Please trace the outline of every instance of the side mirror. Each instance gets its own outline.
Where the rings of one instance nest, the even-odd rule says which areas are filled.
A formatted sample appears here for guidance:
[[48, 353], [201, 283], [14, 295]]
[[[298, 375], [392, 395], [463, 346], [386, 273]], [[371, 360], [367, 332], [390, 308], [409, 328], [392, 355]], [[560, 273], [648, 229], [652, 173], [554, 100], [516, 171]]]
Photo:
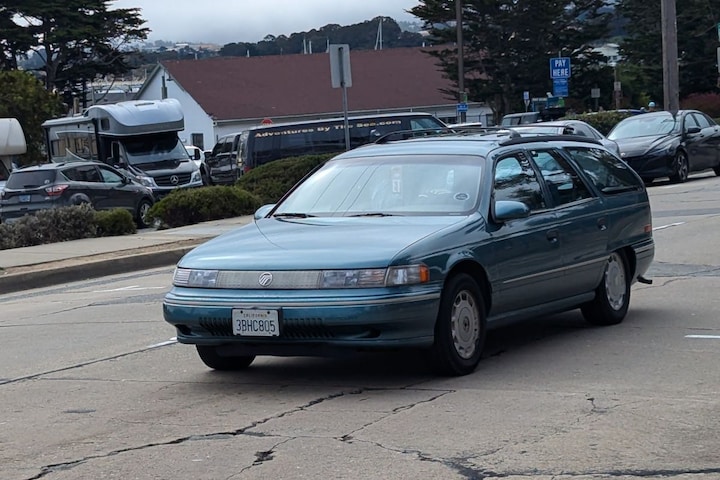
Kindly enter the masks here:
[[265, 217], [275, 206], [275, 204], [267, 204], [260, 207], [255, 211], [254, 216], [254, 220], [258, 220]]
[[687, 134], [696, 134], [701, 132], [701, 128], [696, 126], [691, 126], [693, 127], [689, 127], [686, 131]]
[[496, 201], [494, 204], [494, 211], [493, 216], [494, 220], [501, 223], [510, 220], [529, 217], [530, 209], [525, 203], [517, 201]]

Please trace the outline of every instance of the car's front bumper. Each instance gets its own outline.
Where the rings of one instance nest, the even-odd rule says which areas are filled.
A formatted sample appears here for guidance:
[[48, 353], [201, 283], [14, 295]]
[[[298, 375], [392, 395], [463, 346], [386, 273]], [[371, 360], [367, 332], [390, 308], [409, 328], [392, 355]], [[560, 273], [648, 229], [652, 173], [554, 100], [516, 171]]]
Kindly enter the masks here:
[[[440, 300], [439, 288], [409, 288], [400, 293], [385, 289], [358, 291], [311, 291], [305, 290], [249, 291], [173, 288], [166, 296], [163, 306], [164, 319], [176, 327], [178, 341], [187, 344], [226, 346], [236, 354], [275, 355], [321, 355], [325, 349], [379, 349], [399, 347], [423, 347], [432, 345], [435, 324]], [[273, 337], [243, 337], [232, 334], [232, 309], [257, 307], [279, 310], [280, 335]]]
[[639, 175], [644, 179], [652, 179], [660, 177], [666, 177], [673, 174], [673, 169], [674, 155], [665, 153], [661, 154], [653, 154], [641, 156], [629, 157], [622, 157], [625, 162]]

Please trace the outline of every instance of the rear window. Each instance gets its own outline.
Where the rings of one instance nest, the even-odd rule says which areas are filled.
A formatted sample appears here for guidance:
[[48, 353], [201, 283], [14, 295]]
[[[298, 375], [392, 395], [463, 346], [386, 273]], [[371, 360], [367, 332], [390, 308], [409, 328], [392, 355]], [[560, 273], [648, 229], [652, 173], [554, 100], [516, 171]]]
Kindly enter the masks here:
[[56, 178], [56, 170], [36, 170], [30, 171], [16, 170], [11, 173], [5, 187], [7, 189], [23, 189], [36, 188], [51, 184]]

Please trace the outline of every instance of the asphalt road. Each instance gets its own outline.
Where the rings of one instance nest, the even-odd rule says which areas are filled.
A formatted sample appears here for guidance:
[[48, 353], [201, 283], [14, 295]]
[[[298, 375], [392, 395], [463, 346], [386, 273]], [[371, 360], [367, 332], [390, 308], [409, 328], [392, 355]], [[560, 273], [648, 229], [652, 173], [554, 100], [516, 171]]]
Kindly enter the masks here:
[[720, 278], [717, 233], [720, 229], [720, 178], [698, 175], [683, 185], [658, 184], [651, 187], [657, 254], [650, 275], [655, 283], [633, 287], [630, 313], [621, 325], [603, 328], [588, 327], [576, 311], [491, 332], [486, 354], [475, 374], [460, 378], [433, 377], [418, 355], [394, 353], [356, 356], [347, 359], [261, 358], [245, 373], [217, 373], [205, 368], [191, 347], [174, 343], [174, 331], [162, 321], [160, 302], [171, 280], [170, 267], [0, 296], [0, 479], [474, 479], [720, 479]]

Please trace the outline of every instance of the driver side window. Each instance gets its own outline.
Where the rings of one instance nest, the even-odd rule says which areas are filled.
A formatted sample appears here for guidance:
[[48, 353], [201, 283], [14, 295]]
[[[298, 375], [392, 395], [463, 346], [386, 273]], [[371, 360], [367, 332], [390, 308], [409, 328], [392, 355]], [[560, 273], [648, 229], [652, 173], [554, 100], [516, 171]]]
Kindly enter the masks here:
[[519, 201], [526, 204], [531, 211], [541, 210], [547, 208], [540, 184], [529, 162], [522, 153], [518, 153], [499, 159], [495, 165], [494, 184], [494, 197], [495, 201], [511, 200], [512, 201]]

